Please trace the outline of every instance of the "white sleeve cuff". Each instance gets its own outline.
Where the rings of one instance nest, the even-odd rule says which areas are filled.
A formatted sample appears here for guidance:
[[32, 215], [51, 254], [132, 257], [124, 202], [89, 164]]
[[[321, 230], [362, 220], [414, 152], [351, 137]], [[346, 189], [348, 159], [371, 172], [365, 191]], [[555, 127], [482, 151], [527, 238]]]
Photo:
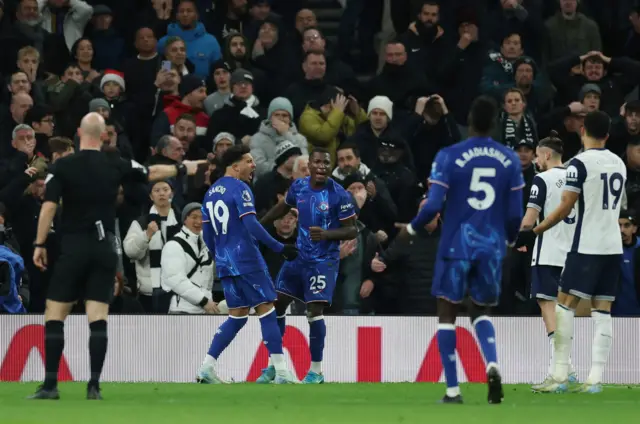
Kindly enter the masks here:
[[413, 228], [411, 224], [408, 224], [406, 228], [407, 231], [410, 235], [414, 236], [416, 235], [416, 231]]

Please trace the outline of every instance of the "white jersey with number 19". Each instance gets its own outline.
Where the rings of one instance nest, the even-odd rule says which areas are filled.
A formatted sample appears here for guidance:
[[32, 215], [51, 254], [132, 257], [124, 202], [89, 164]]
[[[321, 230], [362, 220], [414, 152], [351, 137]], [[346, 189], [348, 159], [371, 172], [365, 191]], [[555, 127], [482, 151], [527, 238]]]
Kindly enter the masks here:
[[570, 251], [582, 254], [601, 255], [622, 254], [622, 241], [620, 236], [618, 220], [627, 174], [625, 165], [621, 158], [606, 149], [593, 149], [587, 150], [573, 158], [570, 162], [566, 172], [566, 186], [565, 190], [580, 193], [576, 206], [576, 227]]

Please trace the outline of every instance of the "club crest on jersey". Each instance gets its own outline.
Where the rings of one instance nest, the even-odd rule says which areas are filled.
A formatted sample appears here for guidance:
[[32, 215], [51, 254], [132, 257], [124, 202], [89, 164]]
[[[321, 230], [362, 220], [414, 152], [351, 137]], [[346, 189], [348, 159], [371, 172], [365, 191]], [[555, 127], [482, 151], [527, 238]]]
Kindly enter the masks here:
[[320, 202], [317, 207], [320, 211], [325, 212], [327, 212], [329, 209], [329, 204], [326, 202]]
[[242, 199], [246, 202], [251, 202], [251, 195], [248, 190], [244, 190], [242, 194]]

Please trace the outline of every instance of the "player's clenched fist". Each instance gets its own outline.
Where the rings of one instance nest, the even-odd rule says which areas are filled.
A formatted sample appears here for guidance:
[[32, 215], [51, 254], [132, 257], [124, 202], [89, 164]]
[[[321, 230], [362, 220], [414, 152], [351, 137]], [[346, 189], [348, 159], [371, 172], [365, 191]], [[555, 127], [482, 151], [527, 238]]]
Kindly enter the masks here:
[[297, 258], [298, 254], [298, 250], [296, 246], [291, 244], [285, 244], [283, 249], [281, 253], [285, 260], [290, 261], [291, 261]]
[[309, 234], [312, 241], [320, 241], [325, 239], [325, 231], [323, 228], [319, 227], [309, 227]]

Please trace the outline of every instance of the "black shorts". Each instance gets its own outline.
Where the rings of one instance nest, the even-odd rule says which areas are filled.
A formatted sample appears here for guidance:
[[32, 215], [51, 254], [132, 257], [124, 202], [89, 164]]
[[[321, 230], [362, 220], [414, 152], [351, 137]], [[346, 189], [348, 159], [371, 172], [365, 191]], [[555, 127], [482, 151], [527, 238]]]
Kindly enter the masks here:
[[101, 241], [97, 241], [96, 234], [68, 234], [62, 238], [60, 255], [54, 266], [53, 273], [48, 290], [47, 299], [54, 301], [68, 303], [83, 299], [106, 303], [110, 303], [114, 295], [114, 288], [117, 265], [117, 256], [111, 239], [108, 237]]
[[545, 300], [556, 300], [563, 267], [544, 265], [536, 265], [531, 267], [532, 275], [532, 282], [531, 297], [533, 298]]

